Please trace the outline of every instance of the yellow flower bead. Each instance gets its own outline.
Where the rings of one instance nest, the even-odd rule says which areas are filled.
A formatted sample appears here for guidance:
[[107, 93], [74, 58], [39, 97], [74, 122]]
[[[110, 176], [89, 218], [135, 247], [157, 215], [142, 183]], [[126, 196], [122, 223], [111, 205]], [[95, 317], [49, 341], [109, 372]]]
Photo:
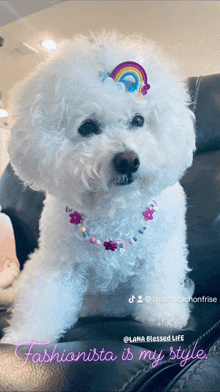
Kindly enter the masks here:
[[82, 233], [86, 231], [86, 228], [85, 227], [82, 227], [78, 230]]

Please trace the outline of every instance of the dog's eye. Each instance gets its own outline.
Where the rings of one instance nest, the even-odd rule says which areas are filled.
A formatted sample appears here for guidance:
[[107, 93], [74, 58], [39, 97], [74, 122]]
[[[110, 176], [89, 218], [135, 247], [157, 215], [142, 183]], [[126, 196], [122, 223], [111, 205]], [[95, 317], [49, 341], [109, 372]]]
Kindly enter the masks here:
[[134, 127], [142, 127], [144, 123], [144, 118], [140, 115], [135, 115], [131, 122], [131, 126]]
[[91, 120], [87, 120], [79, 127], [78, 131], [81, 136], [86, 137], [91, 135], [92, 134], [96, 134], [96, 135], [101, 133], [101, 131], [98, 125], [95, 121]]

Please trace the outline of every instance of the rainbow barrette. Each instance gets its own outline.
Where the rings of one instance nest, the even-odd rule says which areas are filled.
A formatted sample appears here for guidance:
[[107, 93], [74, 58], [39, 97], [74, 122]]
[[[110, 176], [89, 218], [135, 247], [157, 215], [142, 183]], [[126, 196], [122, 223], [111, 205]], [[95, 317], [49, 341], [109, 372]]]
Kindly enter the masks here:
[[[150, 88], [150, 86], [147, 82], [147, 76], [146, 72], [142, 66], [135, 62], [131, 61], [127, 61], [118, 65], [112, 72], [109, 76], [111, 78], [116, 82], [123, 82], [128, 91], [133, 93], [136, 92], [140, 93], [145, 96]], [[133, 77], [134, 79], [134, 83], [128, 80], [125, 79], [128, 77]]]

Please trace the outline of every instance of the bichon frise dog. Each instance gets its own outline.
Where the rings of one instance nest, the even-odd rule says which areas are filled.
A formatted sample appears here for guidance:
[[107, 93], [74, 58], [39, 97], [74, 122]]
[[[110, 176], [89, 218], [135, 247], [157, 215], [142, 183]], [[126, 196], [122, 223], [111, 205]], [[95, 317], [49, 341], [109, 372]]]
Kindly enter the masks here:
[[184, 192], [178, 181], [191, 164], [195, 147], [194, 117], [189, 108], [189, 97], [186, 86], [173, 62], [165, 58], [152, 44], [140, 37], [124, 37], [114, 33], [103, 33], [88, 38], [79, 35], [74, 40], [62, 42], [57, 51], [30, 76], [13, 90], [11, 103], [12, 131], [9, 146], [9, 153], [14, 170], [26, 184], [37, 190], [46, 191], [46, 197], [40, 223], [39, 248], [31, 255], [14, 287], [16, 295], [10, 326], [5, 329], [5, 335], [2, 341], [15, 344], [25, 340], [56, 341], [76, 322], [79, 316], [103, 315], [108, 316], [120, 316], [131, 315], [137, 320], [148, 325], [162, 325], [183, 329], [189, 318], [189, 304], [182, 300], [183, 296], [190, 296], [193, 292], [193, 285], [188, 278], [185, 213], [186, 209]]

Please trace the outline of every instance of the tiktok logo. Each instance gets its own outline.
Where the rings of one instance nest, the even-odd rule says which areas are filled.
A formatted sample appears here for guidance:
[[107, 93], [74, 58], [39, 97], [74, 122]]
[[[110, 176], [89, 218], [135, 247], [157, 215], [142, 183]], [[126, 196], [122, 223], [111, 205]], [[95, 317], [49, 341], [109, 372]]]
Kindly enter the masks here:
[[131, 303], [133, 303], [135, 298], [136, 298], [133, 294], [131, 298], [129, 298], [128, 302]]

